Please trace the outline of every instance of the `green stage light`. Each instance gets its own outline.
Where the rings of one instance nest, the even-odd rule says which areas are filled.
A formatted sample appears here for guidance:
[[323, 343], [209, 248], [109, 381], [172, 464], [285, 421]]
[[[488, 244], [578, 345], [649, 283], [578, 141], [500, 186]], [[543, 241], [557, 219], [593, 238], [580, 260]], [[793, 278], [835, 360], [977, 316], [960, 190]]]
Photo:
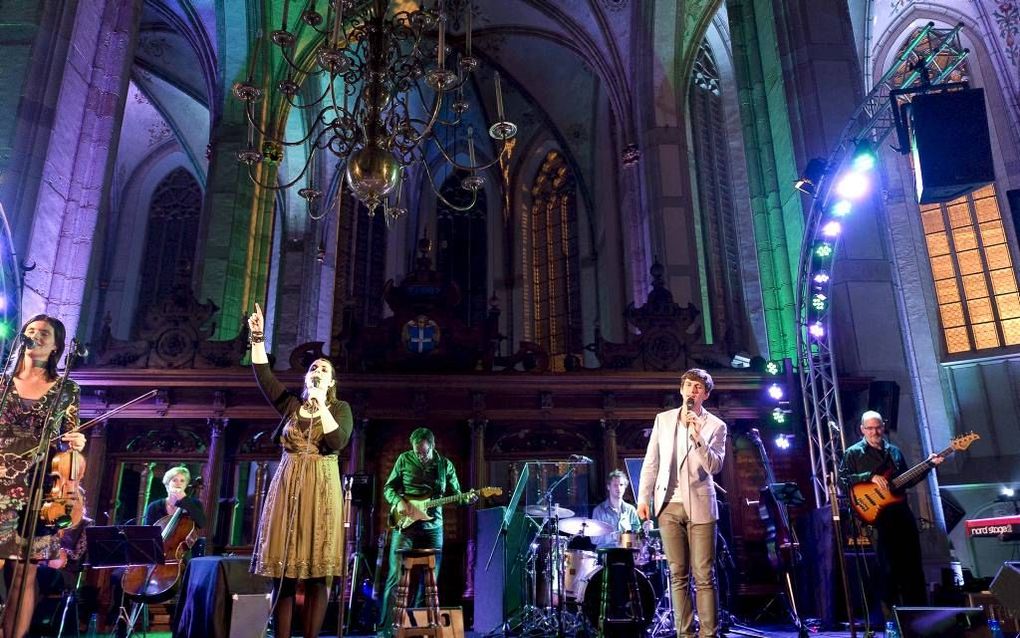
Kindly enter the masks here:
[[780, 375], [783, 371], [783, 365], [781, 361], [770, 360], [765, 363], [765, 372], [770, 375], [775, 376]]
[[833, 251], [831, 244], [827, 243], [820, 243], [815, 249], [815, 254], [819, 257], [823, 258], [827, 258], [831, 256]]

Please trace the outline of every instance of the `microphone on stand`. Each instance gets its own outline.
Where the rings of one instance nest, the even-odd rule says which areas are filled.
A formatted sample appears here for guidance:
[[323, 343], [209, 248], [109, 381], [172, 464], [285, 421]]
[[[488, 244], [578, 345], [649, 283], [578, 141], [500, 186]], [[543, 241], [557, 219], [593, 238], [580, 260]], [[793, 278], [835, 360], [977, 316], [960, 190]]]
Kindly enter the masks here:
[[576, 454], [571, 454], [569, 458], [573, 460], [579, 461], [590, 464], [594, 464], [594, 460], [588, 456]]

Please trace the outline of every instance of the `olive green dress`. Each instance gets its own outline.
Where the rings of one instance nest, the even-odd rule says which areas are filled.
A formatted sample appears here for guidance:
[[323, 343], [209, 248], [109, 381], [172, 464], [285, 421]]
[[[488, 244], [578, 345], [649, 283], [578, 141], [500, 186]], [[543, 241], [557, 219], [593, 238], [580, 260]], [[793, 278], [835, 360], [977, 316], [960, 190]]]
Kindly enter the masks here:
[[348, 443], [353, 425], [351, 410], [347, 402], [339, 401], [327, 406], [340, 427], [327, 435], [323, 434], [320, 419], [302, 417], [299, 412], [303, 400], [289, 392], [275, 378], [267, 364], [258, 364], [253, 367], [264, 394], [284, 417], [273, 436], [282, 446], [283, 454], [269, 486], [265, 503], [259, 521], [251, 568], [253, 573], [268, 577], [303, 579], [342, 575], [343, 566], [343, 521], [341, 480], [337, 453]]

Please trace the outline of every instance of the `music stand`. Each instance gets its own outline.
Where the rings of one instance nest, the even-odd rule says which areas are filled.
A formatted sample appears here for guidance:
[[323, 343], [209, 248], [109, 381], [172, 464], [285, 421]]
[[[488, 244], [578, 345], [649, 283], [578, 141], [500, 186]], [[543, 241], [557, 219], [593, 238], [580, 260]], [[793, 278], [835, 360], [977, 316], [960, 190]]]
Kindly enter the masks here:
[[160, 528], [156, 526], [91, 526], [85, 530], [86, 540], [86, 566], [97, 568], [111, 568], [133, 565], [156, 564], [165, 564], [164, 546]]
[[805, 499], [796, 482], [779, 482], [769, 484], [770, 490], [778, 501], [789, 507], [796, 507], [804, 504]]

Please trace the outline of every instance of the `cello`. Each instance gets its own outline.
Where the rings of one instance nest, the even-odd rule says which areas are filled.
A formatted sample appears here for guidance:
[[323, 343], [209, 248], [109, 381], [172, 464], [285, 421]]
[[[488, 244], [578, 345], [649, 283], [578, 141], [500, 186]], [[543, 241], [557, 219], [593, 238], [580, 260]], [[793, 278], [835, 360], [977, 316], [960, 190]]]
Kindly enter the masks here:
[[[134, 565], [127, 568], [123, 574], [121, 585], [126, 596], [140, 603], [158, 603], [167, 601], [176, 594], [186, 563], [186, 554], [201, 535], [195, 522], [181, 506], [175, 512], [167, 515], [157, 521], [156, 525], [161, 528], [165, 559], [165, 564]], [[201, 477], [197, 477], [188, 488], [193, 490], [201, 486]]]

